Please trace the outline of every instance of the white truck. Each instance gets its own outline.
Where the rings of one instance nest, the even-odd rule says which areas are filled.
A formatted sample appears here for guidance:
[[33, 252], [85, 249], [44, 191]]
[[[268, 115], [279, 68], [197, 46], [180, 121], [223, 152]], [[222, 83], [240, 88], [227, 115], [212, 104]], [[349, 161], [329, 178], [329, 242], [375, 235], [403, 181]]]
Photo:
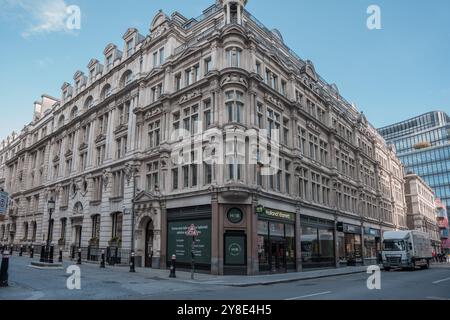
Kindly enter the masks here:
[[428, 269], [432, 260], [432, 251], [431, 240], [428, 234], [420, 231], [412, 230], [407, 231], [388, 231], [384, 233], [382, 257], [384, 270], [388, 271], [392, 268], [409, 268], [410, 270], [414, 270], [418, 267]]

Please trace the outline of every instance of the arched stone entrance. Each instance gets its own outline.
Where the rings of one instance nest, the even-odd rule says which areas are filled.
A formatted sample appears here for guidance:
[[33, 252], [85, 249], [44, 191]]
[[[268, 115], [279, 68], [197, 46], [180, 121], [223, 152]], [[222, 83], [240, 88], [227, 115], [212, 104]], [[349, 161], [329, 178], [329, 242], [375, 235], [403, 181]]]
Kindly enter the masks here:
[[138, 266], [150, 268], [160, 268], [161, 244], [161, 224], [160, 220], [161, 216], [159, 202], [153, 194], [142, 192], [136, 197], [135, 208], [136, 218], [135, 233], [136, 265]]

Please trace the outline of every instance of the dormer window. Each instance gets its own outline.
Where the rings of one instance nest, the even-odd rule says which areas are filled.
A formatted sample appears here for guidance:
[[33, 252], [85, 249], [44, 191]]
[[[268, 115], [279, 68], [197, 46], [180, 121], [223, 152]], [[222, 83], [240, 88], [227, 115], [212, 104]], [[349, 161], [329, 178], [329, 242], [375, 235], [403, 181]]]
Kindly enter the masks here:
[[127, 42], [127, 57], [130, 57], [134, 52], [134, 50], [133, 39]]
[[107, 84], [107, 86], [106, 84], [102, 91], [102, 96], [101, 94], [102, 99], [105, 99], [112, 95], [112, 89], [111, 85]]
[[95, 79], [95, 69], [91, 69], [90, 72], [90, 80], [92, 83]]
[[112, 69], [113, 65], [113, 59], [112, 55], [111, 55], [107, 57], [107, 62], [106, 60], [107, 67], [107, 71], [110, 71]]
[[76, 87], [76, 92], [78, 93], [80, 90], [80, 80], [77, 80], [75, 85]]

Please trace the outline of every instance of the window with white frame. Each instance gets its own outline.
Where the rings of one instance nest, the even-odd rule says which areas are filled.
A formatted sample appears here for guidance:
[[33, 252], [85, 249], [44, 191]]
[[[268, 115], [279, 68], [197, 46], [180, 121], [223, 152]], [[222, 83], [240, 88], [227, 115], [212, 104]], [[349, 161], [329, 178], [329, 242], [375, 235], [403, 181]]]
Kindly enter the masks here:
[[156, 189], [159, 185], [159, 161], [155, 161], [147, 164], [146, 185], [146, 191], [155, 191]]
[[183, 129], [186, 131], [184, 132], [188, 132], [192, 135], [196, 135], [199, 131], [199, 109], [198, 105], [194, 105], [194, 106], [186, 108], [183, 111]]
[[134, 40], [132, 39], [128, 41], [126, 45], [127, 49], [127, 57], [130, 57], [134, 52]]
[[107, 55], [106, 62], [106, 70], [107, 72], [111, 70], [113, 66], [113, 58], [112, 54], [108, 56]]
[[130, 109], [131, 103], [132, 102], [128, 101], [123, 104], [124, 105], [119, 106], [117, 110], [118, 116], [118, 121], [117, 125], [120, 126], [124, 125], [128, 125], [130, 113]]
[[211, 101], [209, 100], [205, 100], [203, 103], [203, 128], [205, 132], [210, 126], [211, 126], [213, 121], [212, 117], [213, 117], [211, 105]]
[[106, 147], [105, 145], [101, 145], [96, 148], [96, 165], [99, 166], [103, 164], [105, 159], [106, 151]]
[[151, 148], [158, 147], [160, 144], [160, 120], [159, 120], [149, 123], [148, 128], [148, 147]]
[[113, 197], [123, 197], [124, 193], [125, 178], [122, 170], [114, 172], [113, 171], [112, 177], [113, 175]]
[[204, 60], [204, 75], [208, 74], [212, 69], [212, 59], [213, 58], [209, 57]]
[[243, 93], [239, 91], [235, 90], [230, 90], [225, 93], [225, 98], [226, 108], [228, 116], [228, 122], [233, 123], [243, 123], [244, 121], [243, 117], [244, 111], [244, 102]]
[[241, 55], [242, 51], [241, 49], [236, 47], [231, 47], [233, 48], [229, 48], [226, 50], [227, 62], [228, 67], [232, 67], [239, 68], [241, 67]]
[[102, 199], [103, 184], [103, 180], [102, 176], [98, 176], [93, 178], [93, 201], [101, 201]]
[[117, 139], [116, 140], [116, 159], [120, 159], [124, 157], [126, 155], [127, 149], [127, 145], [128, 139], [127, 141], [127, 136], [125, 136]]

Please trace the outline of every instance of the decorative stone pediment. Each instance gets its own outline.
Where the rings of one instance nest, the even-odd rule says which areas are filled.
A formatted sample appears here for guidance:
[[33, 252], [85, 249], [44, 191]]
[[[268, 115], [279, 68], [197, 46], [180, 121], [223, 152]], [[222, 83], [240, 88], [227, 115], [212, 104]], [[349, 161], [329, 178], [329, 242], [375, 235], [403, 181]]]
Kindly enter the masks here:
[[270, 103], [283, 109], [283, 105], [279, 99], [270, 94], [265, 93], [265, 100]]
[[53, 157], [53, 162], [55, 163], [60, 161], [60, 159], [59, 155], [55, 155], [54, 159]]
[[106, 136], [102, 134], [99, 134], [95, 140], [95, 143], [97, 143], [101, 142], [106, 139]]
[[135, 204], [138, 205], [142, 205], [142, 204], [151, 202], [155, 201], [159, 201], [159, 196], [154, 193], [146, 191], [142, 191], [136, 196], [135, 200]]
[[79, 146], [78, 150], [81, 151], [87, 148], [89, 146], [84, 142], [82, 142]]
[[145, 120], [149, 120], [150, 119], [156, 115], [160, 114], [162, 112], [161, 108], [157, 107], [153, 107], [155, 108], [152, 108], [145, 113]]
[[244, 77], [244, 76], [236, 74], [227, 74], [222, 80], [220, 84], [222, 88], [224, 85], [235, 84], [243, 86], [246, 88], [248, 88], [248, 82]]
[[319, 134], [320, 134], [320, 130], [319, 126], [318, 126], [312, 122], [311, 121], [307, 121], [307, 123], [306, 123], [308, 128], [314, 131]]
[[179, 99], [179, 104], [182, 104], [186, 102], [202, 96], [202, 94], [200, 90], [195, 90], [190, 92], [189, 92], [182, 96], [180, 100]]
[[159, 31], [163, 26], [163, 25], [168, 23], [170, 20], [170, 18], [161, 10], [159, 10], [159, 11], [155, 16], [152, 21], [150, 28], [150, 31], [152, 35], [152, 38], [157, 37], [154, 33], [158, 33], [158, 29]]
[[128, 28], [124, 35], [123, 34], [123, 39], [126, 40], [128, 39], [135, 34], [139, 32], [138, 31], [136, 28]]
[[90, 69], [94, 66], [100, 62], [96, 59], [91, 59], [87, 67], [89, 68], [87, 69]]
[[310, 60], [307, 60], [305, 65], [302, 67], [301, 72], [303, 74], [305, 74], [314, 81], [317, 82], [318, 80], [314, 65]]
[[103, 55], [106, 55], [112, 51], [118, 48], [117, 47], [115, 44], [110, 43], [110, 44], [107, 45], [103, 53], [105, 54]]

